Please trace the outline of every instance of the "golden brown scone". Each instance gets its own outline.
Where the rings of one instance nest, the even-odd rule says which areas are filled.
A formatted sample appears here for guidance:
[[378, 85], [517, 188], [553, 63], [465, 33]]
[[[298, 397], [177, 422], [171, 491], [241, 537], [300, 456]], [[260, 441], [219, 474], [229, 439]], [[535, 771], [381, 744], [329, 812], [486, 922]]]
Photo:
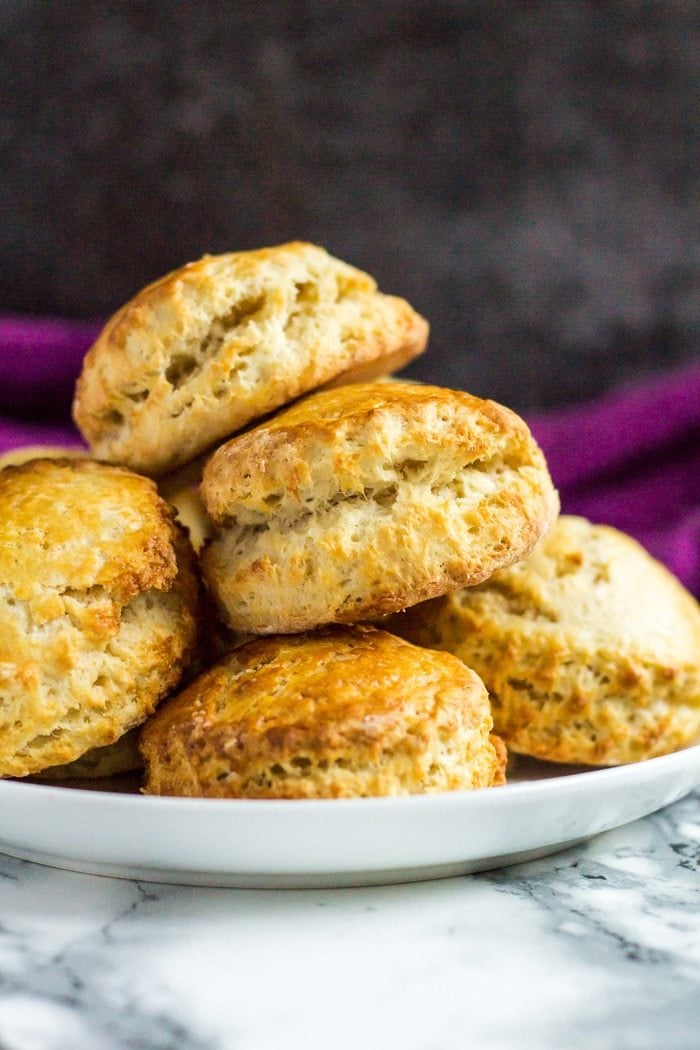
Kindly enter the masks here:
[[486, 692], [477, 675], [448, 654], [418, 649], [383, 631], [361, 628], [328, 629], [311, 635], [273, 637], [248, 643], [204, 674], [177, 697], [165, 704], [141, 731], [141, 747], [147, 767], [146, 793], [241, 798], [333, 798], [411, 794], [487, 787], [504, 781], [505, 748], [491, 733], [492, 721]]
[[559, 506], [543, 457], [522, 420], [505, 407], [459, 392], [410, 383], [373, 383], [313, 394], [273, 419], [222, 446], [207, 463], [200, 493], [219, 531], [202, 555], [206, 580], [233, 629], [256, 634], [297, 632], [330, 622], [352, 623], [371, 619], [467, 584], [477, 583], [528, 552], [551, 525]]
[[679, 749], [700, 738], [700, 613], [696, 602], [667, 570], [649, 556], [633, 539], [611, 528], [592, 525], [583, 518], [563, 516], [529, 559], [499, 572], [479, 586], [445, 596], [391, 618], [389, 628], [419, 644], [453, 652], [479, 673], [490, 692], [496, 730], [514, 751], [551, 761], [603, 765], [633, 762]]
[[345, 374], [352, 382], [369, 369], [379, 372], [400, 367], [425, 349], [429, 325], [404, 300], [378, 293], [374, 279], [310, 244], [296, 242], [256, 251], [207, 256], [168, 275], [143, 290], [111, 319], [86, 357], [73, 408], [76, 422], [98, 458], [155, 475], [163, 474], [249, 423], [304, 393]]
[[0, 776], [23, 776], [76, 759], [90, 749], [112, 743], [150, 714], [160, 699], [177, 684], [194, 645], [196, 592], [189, 545], [151, 482], [124, 469], [84, 459], [62, 460], [41, 459], [0, 470]]

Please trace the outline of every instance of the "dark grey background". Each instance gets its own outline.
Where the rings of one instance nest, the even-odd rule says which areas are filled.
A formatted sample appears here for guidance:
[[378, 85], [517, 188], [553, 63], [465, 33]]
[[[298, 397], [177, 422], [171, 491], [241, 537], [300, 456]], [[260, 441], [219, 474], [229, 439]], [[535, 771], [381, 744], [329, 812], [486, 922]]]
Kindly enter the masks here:
[[432, 350], [412, 373], [496, 397], [522, 410], [583, 398], [624, 377], [685, 361], [698, 349], [692, 323], [698, 312], [693, 268], [696, 90], [692, 57], [697, 49], [694, 2], [473, 0], [198, 2], [137, 3], [0, 0], [0, 30], [3, 46], [0, 128], [0, 307], [81, 316], [110, 312], [148, 280], [203, 253], [252, 247], [298, 237], [313, 240], [376, 275], [383, 289], [405, 295], [432, 321]]

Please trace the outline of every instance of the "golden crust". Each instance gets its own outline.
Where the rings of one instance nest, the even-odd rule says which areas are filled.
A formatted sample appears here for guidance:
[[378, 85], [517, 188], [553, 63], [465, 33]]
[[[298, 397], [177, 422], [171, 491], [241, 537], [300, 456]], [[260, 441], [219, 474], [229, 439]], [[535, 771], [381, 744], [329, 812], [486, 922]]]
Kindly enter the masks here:
[[87, 355], [76, 391], [73, 417], [97, 457], [155, 475], [165, 473], [254, 420], [310, 390], [348, 374], [350, 380], [367, 369], [398, 368], [425, 349], [429, 325], [402, 299], [379, 293], [372, 278], [313, 245], [295, 242], [273, 248], [206, 257], [167, 275], [142, 291], [111, 319]]
[[0, 776], [24, 776], [54, 765], [71, 762], [92, 748], [110, 744], [147, 717], [164, 694], [177, 685], [194, 643], [197, 591], [189, 545], [173, 521], [167, 505], [158, 497], [154, 483], [122, 469], [86, 460], [41, 460], [0, 470]]
[[465, 393], [416, 384], [387, 382], [349, 386], [313, 395], [218, 449], [205, 466], [201, 493], [210, 516], [220, 528], [203, 553], [204, 578], [233, 629], [256, 634], [303, 631], [327, 622], [361, 622], [486, 578], [497, 569], [525, 556], [550, 526], [558, 510], [558, 500], [541, 453], [522, 420], [506, 408]]
[[700, 739], [700, 614], [697, 604], [669, 572], [629, 537], [609, 527], [595, 526], [580, 518], [563, 516], [529, 559], [500, 572], [481, 585], [428, 602], [388, 621], [389, 628], [414, 642], [454, 653], [479, 672], [491, 695], [496, 730], [512, 750], [551, 761], [605, 765], [636, 761], [679, 749]]
[[16, 598], [28, 601], [45, 599], [47, 588], [85, 590], [99, 585], [123, 601], [151, 587], [167, 589], [177, 570], [172, 538], [173, 528], [169, 508], [158, 498], [154, 483], [121, 467], [108, 467], [88, 459], [35, 459], [0, 471], [0, 585], [10, 586]]
[[481, 787], [504, 782], [503, 745], [489, 736], [492, 724], [486, 692], [477, 676], [452, 657], [419, 649], [384, 632], [366, 628], [325, 630], [314, 635], [270, 638], [252, 642], [235, 651], [161, 708], [142, 730], [141, 747], [147, 766], [146, 793], [223, 797], [308, 798], [396, 795]]

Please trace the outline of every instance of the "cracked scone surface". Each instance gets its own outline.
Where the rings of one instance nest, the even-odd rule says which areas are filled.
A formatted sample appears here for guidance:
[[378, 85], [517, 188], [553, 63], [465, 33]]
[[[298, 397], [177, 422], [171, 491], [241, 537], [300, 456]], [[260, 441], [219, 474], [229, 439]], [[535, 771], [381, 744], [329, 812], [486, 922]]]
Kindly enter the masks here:
[[170, 274], [142, 291], [113, 317], [86, 356], [74, 403], [74, 418], [96, 456], [155, 476], [166, 473], [254, 420], [305, 393], [332, 381], [351, 381], [368, 371], [379, 376], [400, 367], [425, 349], [429, 325], [405, 300], [380, 293], [371, 277], [310, 244], [295, 242], [273, 248], [205, 257]]
[[558, 502], [543, 457], [522, 420], [506, 408], [464, 393], [410, 383], [357, 384], [311, 395], [277, 417], [220, 447], [206, 465], [200, 493], [219, 531], [202, 554], [206, 581], [232, 628], [255, 634], [302, 631], [329, 622], [352, 623], [374, 618], [464, 585], [480, 582], [500, 567], [526, 555], [556, 517]]
[[451, 655], [419, 649], [383, 631], [359, 627], [326, 629], [316, 634], [267, 638], [250, 642], [216, 665], [158, 711], [141, 732], [141, 747], [147, 767], [146, 793], [239, 798], [333, 798], [411, 794], [477, 788], [504, 783], [505, 748], [491, 733], [492, 721], [487, 694], [478, 676]]
[[0, 776], [23, 776], [75, 760], [90, 749], [111, 744], [152, 712], [159, 700], [177, 685], [194, 643], [196, 591], [189, 546], [151, 482], [124, 469], [84, 459], [59, 460], [41, 459], [0, 470]]
[[700, 741], [700, 612], [697, 604], [674, 577], [631, 538], [611, 528], [593, 525], [581, 517], [563, 516], [529, 559], [499, 572], [483, 584], [428, 602], [391, 619], [389, 628], [417, 643], [454, 653], [479, 672], [490, 693], [496, 730], [512, 750], [551, 761], [600, 765], [632, 762], [663, 754]]

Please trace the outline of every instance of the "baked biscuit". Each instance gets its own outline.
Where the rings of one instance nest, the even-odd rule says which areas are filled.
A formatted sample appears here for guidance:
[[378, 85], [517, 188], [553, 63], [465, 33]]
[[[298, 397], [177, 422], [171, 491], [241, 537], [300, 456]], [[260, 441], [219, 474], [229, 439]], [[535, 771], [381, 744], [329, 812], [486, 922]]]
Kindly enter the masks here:
[[402, 366], [425, 348], [429, 325], [402, 299], [378, 293], [374, 279], [312, 245], [297, 242], [261, 250], [206, 257], [170, 274], [143, 290], [111, 319], [88, 354], [77, 386], [74, 410], [76, 422], [98, 459], [125, 464], [146, 474], [161, 475], [251, 422], [306, 392], [341, 377], [352, 382], [368, 371], [381, 374]]
[[672, 575], [629, 537], [609, 527], [592, 525], [582, 518], [563, 516], [529, 559], [499, 572], [481, 585], [428, 602], [390, 620], [390, 628], [417, 643], [455, 653], [482, 676], [491, 697], [496, 730], [513, 751], [556, 762], [607, 765], [637, 761], [676, 750], [700, 739], [700, 614], [697, 604]]
[[153, 794], [284, 799], [398, 795], [487, 787], [504, 781], [505, 751], [500, 741], [490, 736], [492, 721], [486, 692], [478, 676], [448, 654], [418, 649], [385, 632], [366, 628], [329, 629], [312, 635], [274, 637], [248, 643], [197, 679], [187, 690], [163, 706], [142, 730], [141, 745], [147, 768], [146, 792]]
[[506, 408], [464, 393], [411, 383], [375, 383], [349, 386], [312, 395], [288, 410], [218, 449], [206, 465], [200, 493], [219, 531], [202, 554], [206, 580], [233, 629], [256, 634], [297, 632], [330, 622], [349, 623], [372, 619], [458, 587], [482, 581], [497, 569], [525, 556], [553, 521], [559, 506], [543, 457], [522, 420]]
[[176, 686], [194, 645], [196, 590], [188, 542], [174, 524], [167, 506], [157, 495], [154, 483], [125, 470], [84, 459], [39, 459], [0, 470], [0, 776], [23, 776], [75, 760], [90, 749], [110, 744], [147, 717], [166, 693]]

